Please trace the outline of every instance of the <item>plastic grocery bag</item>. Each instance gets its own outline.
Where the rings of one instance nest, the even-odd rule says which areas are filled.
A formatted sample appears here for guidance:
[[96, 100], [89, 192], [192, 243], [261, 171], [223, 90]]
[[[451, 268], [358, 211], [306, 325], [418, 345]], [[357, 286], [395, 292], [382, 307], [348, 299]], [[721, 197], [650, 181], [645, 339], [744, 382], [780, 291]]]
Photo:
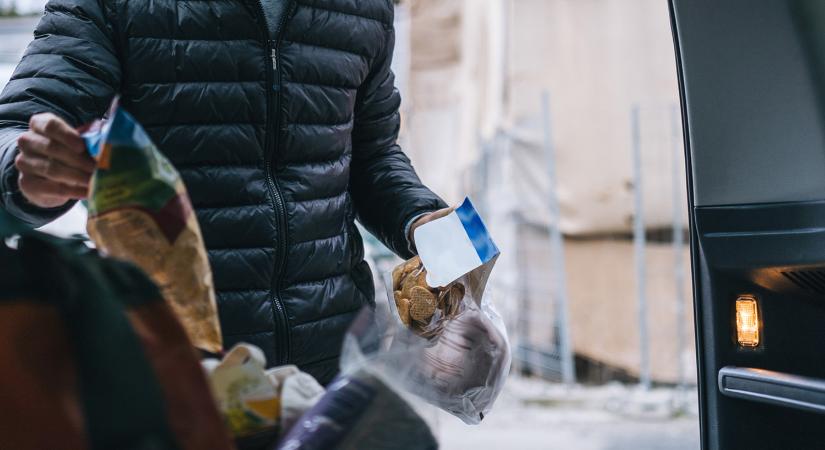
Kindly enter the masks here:
[[83, 135], [88, 151], [96, 160], [96, 168], [93, 174], [88, 201], [89, 220], [86, 226], [90, 236], [100, 250], [111, 256], [132, 262], [138, 266], [160, 287], [162, 294], [184, 326], [194, 346], [216, 354], [223, 349], [211, 272], [200, 229], [184, 185], [177, 171], [155, 146], [135, 119], [120, 107], [114, 99], [108, 120], [93, 122]]
[[391, 378], [395, 375], [386, 368], [399, 355], [387, 353], [379, 345], [387, 331], [386, 320], [379, 320], [371, 309], [365, 308], [359, 315], [346, 335], [341, 358], [341, 373], [327, 386], [327, 391], [315, 405], [301, 417], [280, 442], [277, 448], [281, 450], [358, 450], [362, 449], [379, 450], [424, 450], [437, 449], [438, 445], [420, 404], [408, 393], [404, 380]]
[[502, 388], [511, 364], [510, 348], [503, 322], [485, 293], [488, 278], [499, 255], [499, 251], [469, 199], [465, 201], [449, 215], [423, 225], [415, 230], [415, 240], [419, 255], [398, 266], [385, 277], [391, 314], [396, 320], [397, 330], [393, 333], [391, 346], [386, 352], [393, 361], [388, 367], [394, 379], [403, 380], [407, 389], [470, 424], [479, 423], [489, 411]]

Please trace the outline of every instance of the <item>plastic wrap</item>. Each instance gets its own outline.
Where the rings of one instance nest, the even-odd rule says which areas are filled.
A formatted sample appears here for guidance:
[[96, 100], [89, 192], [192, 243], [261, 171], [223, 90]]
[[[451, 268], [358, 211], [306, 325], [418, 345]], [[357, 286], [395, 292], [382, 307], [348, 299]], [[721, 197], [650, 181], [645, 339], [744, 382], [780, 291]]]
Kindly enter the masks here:
[[471, 424], [479, 423], [489, 411], [502, 388], [511, 363], [510, 348], [504, 323], [484, 291], [499, 251], [469, 199], [465, 200], [452, 214], [419, 227], [414, 234], [420, 257], [410, 259], [385, 276], [391, 314], [395, 318], [397, 330], [393, 335], [389, 354], [406, 355], [393, 363], [394, 378], [402, 379], [408, 390]]
[[[342, 373], [355, 373], [361, 369], [378, 375], [398, 392], [411, 394], [449, 412], [469, 424], [478, 424], [490, 410], [503, 386], [510, 368], [511, 356], [506, 330], [485, 289], [499, 252], [470, 201], [466, 200], [452, 214], [418, 227], [415, 239], [420, 256], [405, 262], [384, 276], [389, 302], [389, 314], [378, 312], [375, 316], [373, 327], [381, 332], [360, 334], [354, 326], [346, 337], [341, 360]], [[364, 336], [378, 335], [370, 340]]]
[[382, 450], [422, 450], [437, 449], [438, 445], [427, 419], [426, 409], [408, 392], [404, 379], [394, 379], [395, 373], [388, 369], [401, 354], [389, 352], [382, 342], [387, 335], [386, 318], [376, 318], [372, 310], [365, 307], [346, 335], [341, 360], [341, 373], [328, 387], [323, 397], [307, 412], [296, 423], [278, 445], [277, 449], [328, 450], [354, 450], [359, 449]]

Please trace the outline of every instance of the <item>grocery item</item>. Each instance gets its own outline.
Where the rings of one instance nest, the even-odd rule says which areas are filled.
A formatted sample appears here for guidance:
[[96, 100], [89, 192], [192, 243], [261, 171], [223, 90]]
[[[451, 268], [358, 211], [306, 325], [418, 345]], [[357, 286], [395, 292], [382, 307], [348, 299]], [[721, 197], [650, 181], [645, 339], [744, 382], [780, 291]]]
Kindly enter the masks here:
[[223, 360], [209, 359], [202, 360], [202, 365], [208, 376], [213, 395], [229, 429], [237, 439], [239, 449], [261, 447], [256, 445], [247, 445], [251, 441], [261, 441], [264, 445], [273, 443], [279, 433], [289, 430], [300, 415], [313, 406], [324, 393], [324, 388], [311, 376], [301, 371], [294, 365], [280, 366], [265, 371], [266, 362], [263, 352], [254, 345], [242, 343], [235, 346], [224, 356]]
[[502, 388], [512, 360], [505, 327], [485, 291], [488, 279], [500, 252], [469, 199], [465, 201], [450, 214], [418, 227], [415, 232], [415, 241], [419, 254], [395, 268], [386, 279], [390, 309], [401, 329], [392, 334], [392, 342], [382, 359], [392, 361], [385, 369], [390, 377], [404, 380], [405, 388], [469, 423], [479, 423], [491, 407]]
[[256, 347], [246, 344], [238, 344], [229, 351], [218, 365], [211, 362], [204, 365], [213, 368], [208, 372], [211, 388], [219, 409], [224, 416], [227, 424], [233, 435], [240, 436], [269, 427], [276, 426], [280, 417], [280, 396], [276, 388], [271, 382], [265, 371], [266, 362], [262, 351]]
[[96, 168], [92, 177], [88, 201], [89, 217], [87, 227], [90, 236], [100, 250], [111, 256], [132, 262], [142, 269], [159, 286], [164, 297], [183, 324], [194, 346], [213, 353], [218, 353], [223, 349], [211, 272], [200, 229], [185, 187], [177, 171], [153, 144], [143, 129], [115, 100], [107, 120], [94, 122], [83, 135], [88, 151], [96, 159]]

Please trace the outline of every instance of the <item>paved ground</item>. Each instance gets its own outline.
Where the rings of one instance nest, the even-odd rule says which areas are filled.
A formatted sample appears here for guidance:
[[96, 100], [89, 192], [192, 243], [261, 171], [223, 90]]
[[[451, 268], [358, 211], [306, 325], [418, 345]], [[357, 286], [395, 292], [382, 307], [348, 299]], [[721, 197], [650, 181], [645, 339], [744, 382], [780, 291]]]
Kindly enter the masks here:
[[[513, 379], [490, 415], [478, 426], [468, 426], [445, 414], [439, 414], [436, 425], [443, 449], [449, 450], [470, 449], [475, 450], [510, 449], [531, 450], [535, 449], [612, 450], [694, 450], [699, 448], [699, 434], [694, 390], [680, 395], [674, 390], [656, 390], [646, 393], [622, 386], [565, 389], [556, 385]], [[687, 403], [678, 408], [675, 403]]]

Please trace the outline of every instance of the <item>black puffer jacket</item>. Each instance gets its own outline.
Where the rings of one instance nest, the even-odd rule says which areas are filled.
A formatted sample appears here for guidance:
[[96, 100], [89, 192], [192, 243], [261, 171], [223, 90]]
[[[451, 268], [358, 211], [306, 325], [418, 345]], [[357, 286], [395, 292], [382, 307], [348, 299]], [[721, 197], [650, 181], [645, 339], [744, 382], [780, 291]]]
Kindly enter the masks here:
[[[394, 41], [392, 5], [389, 0], [187, 0], [51, 0], [35, 32], [35, 37], [0, 98], [0, 145], [3, 207], [32, 224], [46, 223], [67, 209], [43, 210], [27, 204], [18, 191], [13, 163], [17, 139], [32, 114], [50, 110], [77, 126], [102, 115], [115, 93], [122, 94], [122, 103], [144, 126], [154, 141], [180, 170], [195, 206], [213, 268], [226, 347], [243, 340], [263, 347], [270, 364], [295, 363], [325, 382], [335, 374], [343, 334], [359, 308], [374, 301], [371, 273], [363, 258], [363, 244], [354, 223], [355, 217], [399, 255], [409, 256], [404, 227], [415, 215], [443, 207], [444, 203], [421, 183], [397, 143], [399, 98], [389, 69]], [[279, 2], [285, 2], [283, 14], [269, 9]], [[278, 24], [264, 18], [279, 16]]]

